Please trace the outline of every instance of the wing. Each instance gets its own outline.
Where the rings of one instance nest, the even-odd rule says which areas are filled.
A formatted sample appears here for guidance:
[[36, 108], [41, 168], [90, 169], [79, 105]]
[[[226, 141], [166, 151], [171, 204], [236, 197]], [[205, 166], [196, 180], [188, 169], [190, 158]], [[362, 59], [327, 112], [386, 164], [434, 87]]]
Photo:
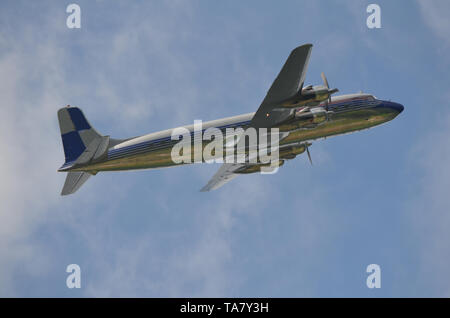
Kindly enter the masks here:
[[289, 56], [280, 72], [267, 93], [262, 103], [251, 121], [251, 126], [256, 128], [265, 127], [269, 128], [276, 124], [279, 120], [281, 116], [285, 116], [287, 112], [271, 112], [280, 103], [296, 96], [302, 88], [304, 81], [309, 60], [312, 48], [312, 44], [305, 44], [294, 49]]
[[[286, 112], [274, 111], [280, 103], [296, 96], [300, 91], [303, 85], [312, 48], [312, 44], [305, 44], [294, 49], [289, 56], [280, 72], [267, 93], [262, 103], [252, 119], [250, 125], [255, 128], [266, 127], [271, 127], [276, 124], [280, 120], [282, 116], [286, 116]], [[203, 192], [217, 189], [233, 179], [238, 175], [237, 171], [240, 171], [250, 165], [242, 164], [224, 163], [214, 176], [210, 180], [201, 190]]]
[[[216, 173], [209, 181], [200, 191], [203, 192], [215, 190], [221, 187], [225, 184], [233, 179], [240, 174], [245, 173], [243, 174], [250, 173], [255, 173], [261, 169], [259, 164], [240, 164], [224, 163], [221, 167]], [[272, 173], [277, 170], [279, 166], [274, 167], [266, 167], [266, 171], [263, 173]], [[252, 169], [252, 172], [247, 170]], [[283, 162], [284, 164], [284, 160], [280, 160]], [[254, 170], [256, 168], [259, 170]]]
[[[241, 171], [256, 165], [247, 163], [224, 163], [216, 173], [209, 181], [200, 191], [203, 192], [214, 190], [219, 188], [243, 172]], [[256, 152], [249, 155], [246, 159], [247, 162], [251, 162], [251, 160], [255, 158], [258, 154]], [[290, 134], [287, 132], [281, 132], [279, 136], [280, 141], [287, 137]], [[239, 171], [240, 173], [236, 173]]]
[[233, 179], [238, 175], [233, 172], [244, 166], [244, 164], [243, 164], [224, 163], [216, 173], [209, 181], [200, 191], [203, 192], [214, 190], [222, 186]]

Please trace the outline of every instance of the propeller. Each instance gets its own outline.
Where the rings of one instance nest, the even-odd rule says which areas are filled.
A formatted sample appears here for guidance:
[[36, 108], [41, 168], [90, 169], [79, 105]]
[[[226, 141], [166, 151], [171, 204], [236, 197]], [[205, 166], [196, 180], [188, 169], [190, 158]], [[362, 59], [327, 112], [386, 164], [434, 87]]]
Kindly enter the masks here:
[[326, 77], [323, 71], [321, 74], [322, 79], [324, 83], [324, 86], [328, 88], [329, 90], [329, 85]]
[[311, 144], [307, 142], [305, 144], [306, 150], [309, 160], [311, 164], [312, 166], [313, 164], [312, 159], [309, 151], [309, 147]]
[[325, 106], [327, 107], [328, 105], [331, 101], [331, 95], [339, 91], [337, 88], [331, 89], [329, 88], [329, 84], [325, 75], [323, 71], [321, 74], [321, 75], [324, 85], [328, 90], [329, 96], [326, 102]]

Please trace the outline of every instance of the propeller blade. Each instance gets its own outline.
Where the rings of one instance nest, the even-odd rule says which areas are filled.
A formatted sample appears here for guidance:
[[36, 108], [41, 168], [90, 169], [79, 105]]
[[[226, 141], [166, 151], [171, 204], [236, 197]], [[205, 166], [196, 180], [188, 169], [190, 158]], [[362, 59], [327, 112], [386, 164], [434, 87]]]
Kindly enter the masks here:
[[323, 71], [321, 74], [321, 75], [324, 85], [327, 89], [329, 89], [329, 85], [326, 77]]
[[312, 166], [313, 164], [312, 160], [309, 150], [309, 146], [306, 142], [305, 146], [306, 144], [306, 150], [309, 160]]
[[321, 75], [324, 85], [328, 90], [329, 96], [326, 102], [325, 106], [328, 107], [328, 104], [331, 103], [331, 95], [339, 91], [338, 90], [337, 88], [329, 90], [329, 84], [327, 79], [323, 71], [321, 74]]

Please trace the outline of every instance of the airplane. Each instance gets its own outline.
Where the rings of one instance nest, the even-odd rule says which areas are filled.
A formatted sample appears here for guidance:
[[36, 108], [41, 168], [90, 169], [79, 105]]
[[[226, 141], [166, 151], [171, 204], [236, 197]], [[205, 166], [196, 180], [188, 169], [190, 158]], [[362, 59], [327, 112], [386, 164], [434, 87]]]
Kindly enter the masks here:
[[[303, 85], [313, 45], [306, 44], [293, 49], [278, 75], [268, 91], [262, 103], [256, 112], [211, 121], [203, 123], [203, 129], [214, 127], [224, 131], [228, 128], [241, 128], [245, 129], [278, 128], [280, 133], [278, 148], [279, 154], [279, 161], [276, 168], [306, 151], [312, 165], [309, 147], [315, 140], [370, 128], [392, 120], [405, 109], [400, 103], [377, 99], [374, 95], [362, 93], [332, 96], [339, 89], [330, 89], [325, 73], [321, 74], [323, 85]], [[100, 134], [93, 128], [79, 108], [69, 106], [58, 109], [58, 117], [65, 157], [65, 162], [57, 171], [68, 173], [61, 194], [68, 195], [76, 192], [86, 181], [91, 176], [104, 171], [112, 171], [159, 168], [179, 165], [172, 160], [171, 149], [178, 141], [171, 138], [172, 129], [165, 130], [127, 139], [115, 139]], [[230, 163], [225, 161], [214, 176], [200, 191], [208, 191], [217, 189], [237, 176], [261, 171], [265, 165], [259, 162]], [[190, 132], [191, 142], [194, 142], [194, 125], [181, 126]]]

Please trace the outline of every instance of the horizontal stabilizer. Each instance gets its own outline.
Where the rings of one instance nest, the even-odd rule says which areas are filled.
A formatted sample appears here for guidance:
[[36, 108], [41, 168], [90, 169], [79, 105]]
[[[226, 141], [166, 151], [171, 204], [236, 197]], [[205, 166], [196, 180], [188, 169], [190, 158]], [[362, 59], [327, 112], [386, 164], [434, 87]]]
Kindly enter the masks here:
[[88, 179], [88, 178], [92, 175], [86, 172], [68, 172], [63, 189], [62, 190], [61, 195], [68, 195], [76, 192]]

